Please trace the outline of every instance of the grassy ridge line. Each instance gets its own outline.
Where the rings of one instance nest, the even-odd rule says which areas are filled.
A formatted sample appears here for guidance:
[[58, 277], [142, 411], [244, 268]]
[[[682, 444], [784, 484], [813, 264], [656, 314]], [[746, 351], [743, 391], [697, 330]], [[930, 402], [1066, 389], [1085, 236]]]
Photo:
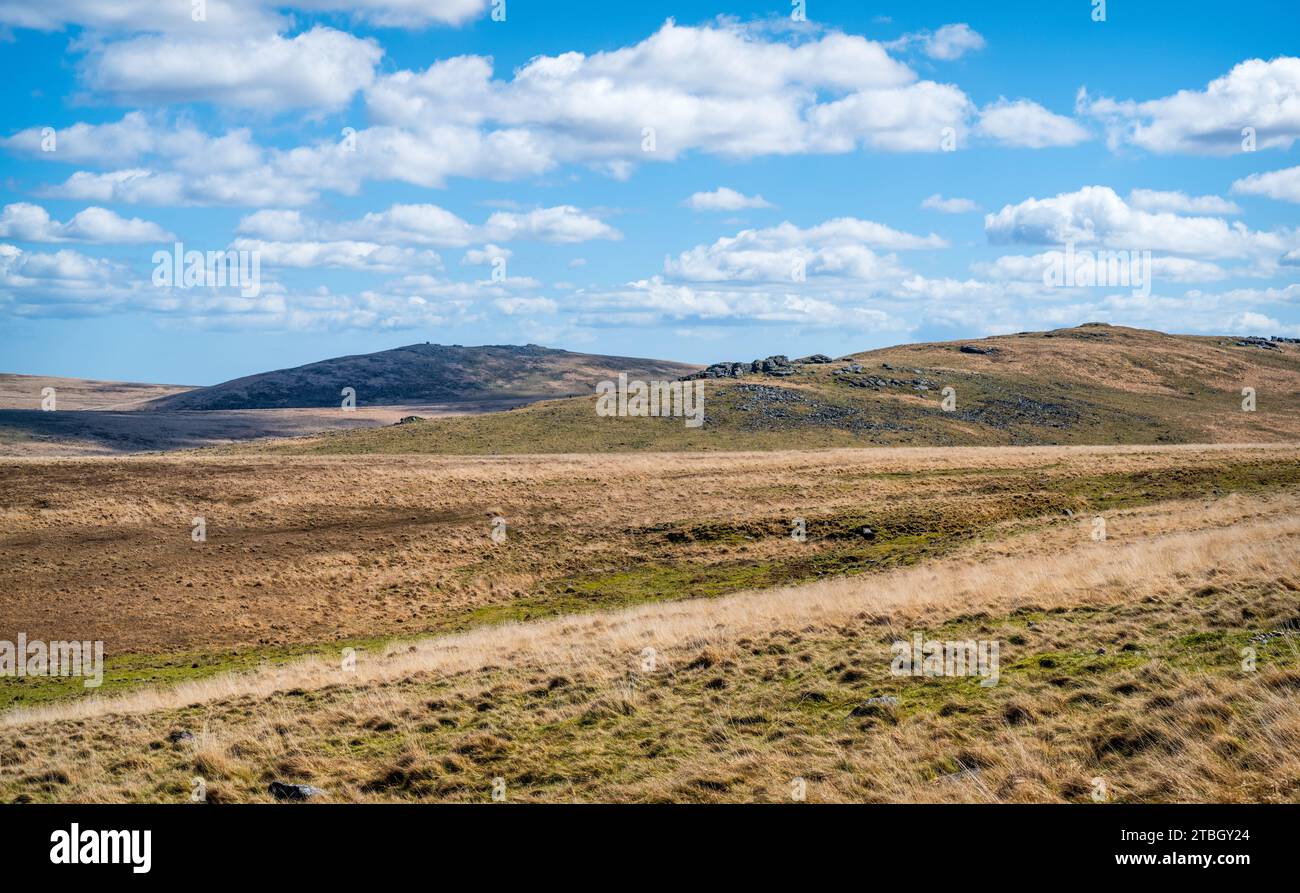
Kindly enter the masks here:
[[[1182, 336], [1111, 326], [1082, 327], [961, 342], [905, 345], [856, 354], [829, 364], [799, 366], [790, 377], [776, 378], [755, 374], [739, 379], [706, 380], [704, 427], [686, 428], [681, 419], [596, 417], [594, 396], [557, 400], [492, 415], [432, 420], [401, 427], [331, 434], [239, 449], [299, 454], [429, 453], [474, 455], [539, 453], [830, 448], [881, 445], [902, 446], [1179, 443], [1300, 439], [1300, 351], [1287, 344], [1272, 350], [1235, 344], [1235, 339]], [[1241, 412], [1241, 387], [1258, 388], [1259, 412]], [[947, 385], [957, 389], [956, 411], [942, 412], [939, 392]], [[840, 375], [850, 361], [862, 371]], [[977, 344], [979, 353], [961, 352]]]
[[[958, 412], [943, 413], [936, 394], [923, 397], [906, 392], [871, 397], [833, 382], [706, 382], [706, 417], [702, 428], [687, 428], [681, 419], [597, 417], [594, 396], [547, 401], [499, 413], [424, 420], [409, 424], [224, 448], [229, 452], [326, 455], [427, 453], [456, 455], [543, 454], [586, 452], [777, 450], [875, 446], [909, 446], [1192, 443], [1211, 439], [1191, 420], [1162, 416], [1159, 400], [1137, 400], [1116, 390], [1108, 403], [1105, 393], [1053, 383], [983, 377], [975, 380], [961, 374], [951, 376], [962, 396]], [[1068, 421], [1037, 423], [1019, 407], [1045, 407], [1068, 414]]]

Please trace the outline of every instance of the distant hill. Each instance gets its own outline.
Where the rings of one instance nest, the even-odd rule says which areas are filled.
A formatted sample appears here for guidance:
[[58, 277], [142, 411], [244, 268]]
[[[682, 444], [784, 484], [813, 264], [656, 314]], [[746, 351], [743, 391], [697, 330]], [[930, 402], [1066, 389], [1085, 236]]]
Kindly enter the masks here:
[[[1300, 441], [1300, 344], [1233, 337], [1185, 336], [1100, 324], [952, 342], [904, 345], [855, 354], [828, 362], [818, 355], [801, 362], [776, 358], [713, 365], [703, 374], [740, 373], [738, 377], [706, 377], [703, 426], [686, 428], [681, 418], [603, 417], [595, 413], [595, 396], [547, 401], [501, 413], [429, 420], [396, 427], [347, 432], [247, 448], [310, 453], [426, 452], [451, 454], [658, 450], [728, 450], [872, 446], [1197, 443]], [[1256, 411], [1243, 411], [1242, 389], [1255, 389]], [[952, 387], [955, 405], [945, 412], [941, 400], [944, 388]]]
[[55, 388], [55, 405], [57, 410], [80, 410], [123, 411], [132, 410], [151, 400], [191, 390], [192, 386], [156, 384], [0, 373], [0, 410], [41, 410], [43, 390], [48, 387]]
[[343, 387], [355, 388], [357, 405], [366, 406], [473, 401], [503, 398], [548, 398], [591, 393], [597, 382], [622, 372], [648, 380], [674, 378], [697, 370], [697, 366], [657, 360], [576, 353], [537, 346], [451, 346], [421, 343], [379, 352], [330, 359], [292, 368], [257, 374], [151, 401], [142, 408], [158, 411], [339, 407]]

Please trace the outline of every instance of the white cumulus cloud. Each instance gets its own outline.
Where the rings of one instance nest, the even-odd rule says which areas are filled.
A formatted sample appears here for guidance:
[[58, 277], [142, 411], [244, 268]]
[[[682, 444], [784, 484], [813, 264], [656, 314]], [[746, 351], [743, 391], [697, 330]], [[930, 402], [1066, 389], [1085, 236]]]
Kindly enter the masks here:
[[766, 208], [773, 206], [760, 195], [749, 196], [725, 186], [712, 191], [703, 191], [694, 193], [685, 200], [683, 204], [692, 209], [702, 211], [733, 211], [745, 209]]
[[277, 110], [298, 107], [331, 109], [342, 106], [374, 80], [374, 69], [384, 52], [376, 42], [320, 25], [291, 38], [276, 34], [221, 38], [206, 34], [195, 37], [151, 35], [110, 43], [88, 56], [83, 76], [88, 87], [122, 101], [151, 103], [206, 101], [235, 107]]
[[1139, 188], [1131, 190], [1128, 197], [1128, 202], [1132, 207], [1148, 211], [1170, 211], [1178, 213], [1213, 214], [1238, 214], [1242, 211], [1235, 203], [1214, 195], [1193, 196], [1181, 191], [1160, 191]]
[[1053, 113], [1037, 103], [1024, 99], [1012, 101], [1002, 99], [981, 109], [976, 131], [979, 135], [987, 137], [1009, 146], [1033, 148], [1071, 146], [1090, 139], [1087, 130], [1070, 118]]
[[1252, 174], [1235, 182], [1231, 187], [1233, 193], [1261, 195], [1278, 200], [1300, 202], [1300, 166], [1275, 171]]
[[1151, 212], [1132, 207], [1110, 187], [1091, 186], [1045, 199], [1031, 198], [985, 216], [985, 230], [994, 244], [1064, 244], [1070, 242], [1134, 250], [1166, 251], [1180, 255], [1219, 258], [1252, 258], [1275, 264], [1282, 254], [1300, 245], [1300, 235], [1295, 230], [1255, 231], [1238, 222], [1230, 223], [1221, 218], [1205, 216], [1185, 216], [1169, 212]]
[[1252, 59], [1237, 64], [1227, 74], [1211, 81], [1203, 90], [1183, 90], [1166, 97], [1143, 101], [1094, 98], [1081, 89], [1076, 105], [1078, 112], [1106, 121], [1111, 146], [1130, 144], [1156, 153], [1227, 154], [1242, 152], [1249, 135], [1242, 132], [1250, 127], [1257, 149], [1289, 149], [1300, 135], [1300, 57], [1284, 56], [1272, 60]]
[[0, 237], [35, 242], [82, 242], [104, 244], [168, 241], [176, 238], [157, 224], [137, 218], [124, 218], [109, 210], [98, 207], [89, 207], [79, 212], [66, 222], [55, 221], [43, 207], [28, 203], [13, 203], [5, 206], [0, 213]]

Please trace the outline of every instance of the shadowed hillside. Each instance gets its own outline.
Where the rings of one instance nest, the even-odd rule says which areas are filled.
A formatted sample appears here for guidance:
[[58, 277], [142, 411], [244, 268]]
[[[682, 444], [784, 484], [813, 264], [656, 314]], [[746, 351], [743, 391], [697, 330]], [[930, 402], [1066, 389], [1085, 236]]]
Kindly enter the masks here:
[[[1300, 345], [1240, 338], [1184, 336], [1091, 323], [1074, 328], [965, 341], [898, 346], [856, 354], [830, 362], [768, 363], [769, 372], [752, 372], [750, 362], [709, 368], [742, 375], [705, 379], [704, 425], [688, 429], [681, 418], [599, 417], [594, 396], [548, 401], [505, 413], [433, 420], [397, 427], [331, 434], [257, 447], [292, 452], [343, 453], [389, 452], [494, 453], [708, 449], [772, 449], [885, 445], [1115, 444], [1280, 441], [1300, 438]], [[1243, 387], [1255, 390], [1256, 411], [1243, 411]], [[948, 412], [941, 405], [943, 390], [951, 386], [956, 405]]]
[[329, 407], [339, 407], [343, 387], [354, 388], [358, 406], [451, 402], [504, 398], [537, 398], [565, 396], [592, 391], [596, 382], [622, 370], [647, 378], [676, 377], [693, 371], [697, 367], [668, 361], [583, 354], [536, 346], [448, 346], [422, 343], [369, 354], [342, 357], [245, 377], [152, 401], [143, 408], [162, 411]]

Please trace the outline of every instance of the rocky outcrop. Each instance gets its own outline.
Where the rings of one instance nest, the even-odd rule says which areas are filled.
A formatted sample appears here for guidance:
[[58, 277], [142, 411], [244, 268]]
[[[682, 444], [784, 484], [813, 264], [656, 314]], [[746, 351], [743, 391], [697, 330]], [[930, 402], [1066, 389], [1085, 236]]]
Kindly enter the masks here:
[[[712, 364], [703, 370], [684, 376], [680, 380], [714, 379], [725, 378], [741, 378], [748, 374], [763, 375], [778, 377], [788, 377], [796, 372], [796, 365], [802, 361], [791, 361], [784, 355], [773, 355], [763, 359], [755, 359], [749, 363], [731, 362], [723, 362]], [[813, 355], [819, 358], [825, 355]], [[814, 362], [823, 362], [820, 358]], [[825, 362], [831, 362], [826, 357]]]

